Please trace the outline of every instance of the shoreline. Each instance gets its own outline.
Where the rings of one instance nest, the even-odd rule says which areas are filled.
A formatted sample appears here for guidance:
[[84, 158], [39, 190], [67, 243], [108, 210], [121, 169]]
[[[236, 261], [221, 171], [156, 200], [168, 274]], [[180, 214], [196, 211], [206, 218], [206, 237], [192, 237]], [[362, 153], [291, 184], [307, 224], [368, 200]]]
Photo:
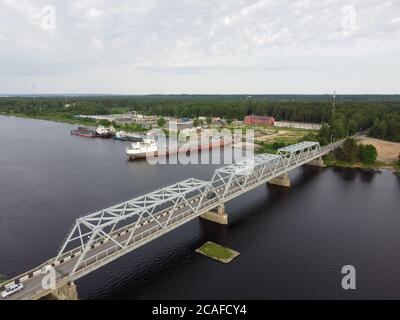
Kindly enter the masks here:
[[0, 112], [0, 116], [11, 117], [13, 117], [25, 119], [39, 120], [48, 121], [52, 122], [69, 124], [74, 125], [94, 125], [97, 123], [95, 122], [83, 122], [78, 120], [70, 119], [59, 119], [51, 117], [35, 117], [22, 114], [16, 114], [10, 113], [12, 114]]
[[392, 172], [396, 174], [396, 173], [400, 173], [400, 168], [397, 167], [396, 163], [391, 164], [387, 163], [379, 163], [379, 162], [372, 165], [368, 165], [361, 163], [345, 163], [340, 161], [330, 160], [324, 160], [324, 163], [326, 167], [346, 168], [353, 169], [359, 169], [365, 171], [372, 171], [376, 172], [380, 170], [387, 170]]
[[[98, 122], [94, 121], [81, 121], [78, 119], [62, 119], [51, 117], [34, 117], [22, 114], [10, 114], [4, 113], [0, 111], [0, 116], [10, 117], [14, 117], [24, 119], [39, 120], [65, 124], [83, 126], [94, 127], [98, 125]], [[146, 130], [142, 130], [142, 131], [123, 129], [119, 129], [117, 130], [122, 130], [129, 133], [142, 133], [148, 131]]]

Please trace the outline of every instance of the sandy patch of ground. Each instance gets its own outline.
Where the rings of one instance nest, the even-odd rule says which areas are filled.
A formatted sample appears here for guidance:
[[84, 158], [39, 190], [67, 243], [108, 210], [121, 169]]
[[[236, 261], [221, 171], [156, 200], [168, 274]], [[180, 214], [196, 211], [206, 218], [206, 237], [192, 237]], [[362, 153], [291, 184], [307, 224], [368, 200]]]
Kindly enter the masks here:
[[400, 148], [400, 143], [391, 142], [377, 139], [373, 138], [366, 138], [364, 137], [357, 140], [363, 145], [368, 144], [374, 145], [377, 150], [378, 154], [377, 160], [379, 161], [390, 162], [397, 161], [399, 160]]
[[275, 134], [276, 135], [257, 137], [256, 140], [261, 142], [272, 143], [279, 141], [279, 142], [283, 142], [287, 143], [292, 144], [296, 143], [297, 140], [305, 136], [307, 134]]
[[258, 141], [267, 142], [273, 142], [278, 139], [289, 139], [293, 138], [293, 139], [302, 137], [308, 133], [307, 131], [292, 131], [280, 130], [277, 132], [275, 132], [258, 136], [256, 137]]
[[267, 141], [273, 140], [275, 138], [279, 137], [279, 134], [274, 134], [270, 135], [264, 135], [256, 137], [258, 141], [266, 142]]
[[260, 148], [261, 148], [261, 146], [257, 144], [255, 144], [248, 142], [241, 142], [233, 144], [233, 147], [238, 149], [249, 150], [256, 150]]

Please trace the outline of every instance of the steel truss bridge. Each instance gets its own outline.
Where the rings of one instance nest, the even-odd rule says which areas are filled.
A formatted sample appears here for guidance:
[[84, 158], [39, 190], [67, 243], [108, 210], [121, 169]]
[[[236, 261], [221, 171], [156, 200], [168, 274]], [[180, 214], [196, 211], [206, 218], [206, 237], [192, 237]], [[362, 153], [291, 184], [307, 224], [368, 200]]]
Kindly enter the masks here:
[[52, 265], [55, 269], [55, 277], [57, 289], [88, 274], [105, 265], [215, 208], [236, 197], [294, 169], [318, 158], [327, 153], [330, 149], [321, 149], [319, 143], [313, 142], [303, 142], [277, 150], [277, 154], [265, 154], [257, 155], [250, 159], [215, 170], [211, 180], [205, 181], [192, 178], [160, 189], [127, 201], [78, 218], [67, 235], [56, 257], [50, 259], [41, 265], [33, 269], [3, 283], [1, 290], [14, 283], [22, 282], [25, 289], [9, 298], [30, 299], [44, 295], [46, 290], [42, 286], [42, 279]]

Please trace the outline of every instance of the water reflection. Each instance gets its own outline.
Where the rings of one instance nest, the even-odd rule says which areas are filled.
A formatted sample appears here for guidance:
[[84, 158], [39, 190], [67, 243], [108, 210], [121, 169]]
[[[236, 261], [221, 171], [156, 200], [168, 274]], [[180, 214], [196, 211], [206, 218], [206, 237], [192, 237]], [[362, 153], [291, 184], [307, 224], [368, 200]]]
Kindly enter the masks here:
[[314, 179], [320, 175], [324, 170], [324, 168], [315, 167], [309, 166], [302, 166], [300, 169], [300, 174], [292, 180], [294, 185], [302, 185]]
[[372, 171], [360, 170], [360, 176], [362, 181], [366, 183], [372, 183], [375, 177], [376, 173], [377, 172]]
[[337, 173], [341, 176], [343, 180], [348, 181], [355, 181], [357, 177], [358, 171], [358, 170], [350, 168], [333, 167], [333, 171]]

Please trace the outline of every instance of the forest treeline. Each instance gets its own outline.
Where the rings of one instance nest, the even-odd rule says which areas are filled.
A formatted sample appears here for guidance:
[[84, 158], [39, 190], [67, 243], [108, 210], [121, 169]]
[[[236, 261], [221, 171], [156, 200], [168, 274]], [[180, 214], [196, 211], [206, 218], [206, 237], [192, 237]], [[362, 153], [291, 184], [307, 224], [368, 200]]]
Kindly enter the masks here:
[[332, 139], [342, 138], [368, 128], [372, 128], [371, 135], [380, 138], [396, 141], [400, 141], [400, 96], [338, 96], [334, 110], [331, 96], [249, 96], [245, 95], [217, 96], [186, 95], [170, 96], [91, 96], [59, 97], [55, 96], [43, 97], [18, 97], [0, 98], [0, 112], [8, 114], [19, 114], [32, 117], [47, 118], [58, 120], [70, 119], [79, 114], [115, 114], [134, 110], [144, 114], [154, 114], [162, 116], [170, 116], [196, 118], [200, 116], [209, 116], [243, 120], [246, 115], [265, 115], [272, 116], [279, 120], [319, 123], [326, 123], [319, 136], [320, 142], [328, 142]]

